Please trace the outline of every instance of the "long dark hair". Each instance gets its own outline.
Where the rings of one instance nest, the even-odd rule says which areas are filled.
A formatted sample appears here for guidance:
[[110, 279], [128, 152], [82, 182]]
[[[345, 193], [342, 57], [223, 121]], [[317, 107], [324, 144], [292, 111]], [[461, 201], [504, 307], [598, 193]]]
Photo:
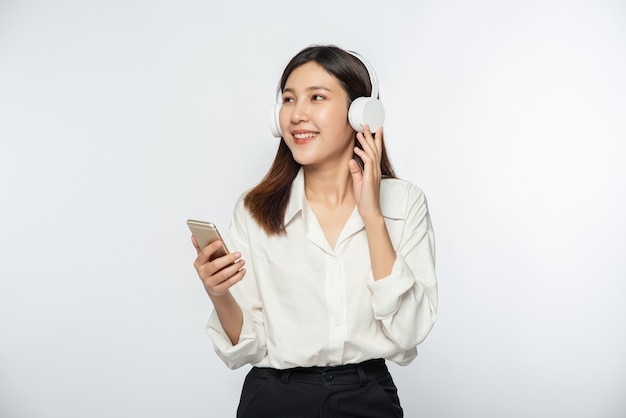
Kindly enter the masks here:
[[[255, 219], [269, 235], [285, 234], [284, 217], [291, 190], [291, 185], [299, 170], [301, 165], [294, 160], [290, 150], [282, 138], [271, 167], [261, 182], [248, 192], [244, 199], [244, 203]], [[337, 79], [346, 92], [351, 102], [359, 97], [371, 95], [372, 88], [369, 74], [367, 68], [358, 58], [338, 47], [331, 45], [316, 45], [305, 48], [292, 58], [284, 70], [280, 82], [280, 89], [283, 89], [290, 74], [301, 65], [311, 62], [316, 62]], [[385, 146], [383, 141], [381, 161], [381, 170], [383, 177], [394, 178], [395, 174], [388, 158]], [[361, 164], [360, 158], [354, 154], [355, 159]], [[355, 134], [355, 144], [359, 147], [358, 141]]]

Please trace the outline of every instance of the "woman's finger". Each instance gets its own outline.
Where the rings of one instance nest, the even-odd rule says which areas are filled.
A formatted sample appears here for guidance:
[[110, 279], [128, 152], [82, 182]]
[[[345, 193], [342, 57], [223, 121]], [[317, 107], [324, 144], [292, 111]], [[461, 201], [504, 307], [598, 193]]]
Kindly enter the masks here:
[[242, 268], [242, 269], [238, 270], [235, 274], [231, 276], [227, 279], [219, 283], [212, 287], [207, 287], [207, 291], [213, 295], [218, 296], [223, 294], [235, 284], [242, 280], [246, 273], [246, 270]]
[[378, 155], [382, 155], [383, 134], [383, 129], [381, 125], [376, 131], [373, 138], [374, 139], [374, 143], [376, 147]]
[[373, 137], [368, 125], [365, 125], [363, 131], [358, 133], [357, 136], [364, 150], [371, 150], [375, 149], [374, 137]]
[[222, 293], [231, 286], [242, 279], [246, 269], [242, 268], [245, 264], [244, 260], [238, 260], [238, 261], [220, 270], [214, 271], [210, 274], [210, 270], [208, 264], [205, 269], [201, 269], [199, 272], [200, 277], [203, 282], [206, 289], [210, 293], [217, 295]]
[[192, 243], [198, 254], [200, 253], [201, 249], [198, 244], [197, 241], [193, 235], [192, 234], [191, 239]]
[[373, 162], [373, 159], [370, 153], [358, 147], [354, 147], [354, 153], [360, 157], [364, 164], [363, 170], [364, 168], [364, 170], [368, 169]]

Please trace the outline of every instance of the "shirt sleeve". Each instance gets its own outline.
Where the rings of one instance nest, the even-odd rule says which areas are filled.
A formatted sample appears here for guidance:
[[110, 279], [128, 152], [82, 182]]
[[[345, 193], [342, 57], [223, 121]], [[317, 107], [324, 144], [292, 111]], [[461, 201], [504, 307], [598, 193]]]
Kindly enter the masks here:
[[243, 198], [240, 198], [236, 206], [227, 237], [225, 239], [228, 248], [232, 251], [239, 251], [246, 262], [246, 274], [243, 280], [233, 286], [230, 290], [243, 312], [243, 325], [238, 343], [233, 345], [224, 330], [215, 311], [211, 313], [206, 329], [207, 333], [212, 341], [217, 354], [229, 368], [235, 369], [249, 363], [256, 363], [266, 356], [267, 352], [262, 307], [256, 283], [254, 272], [254, 266], [250, 257], [247, 226], [247, 217], [246, 210], [243, 204]]
[[369, 287], [373, 296], [373, 307], [375, 318], [381, 322], [385, 334], [397, 347], [405, 352], [406, 356], [397, 363], [409, 363], [416, 355], [416, 346], [424, 340], [431, 330], [436, 319], [437, 300], [438, 296], [435, 269], [435, 259], [434, 234], [424, 194], [415, 185], [408, 188], [407, 209], [402, 236], [396, 250], [396, 258], [391, 273], [388, 277], [375, 281], [370, 276]]

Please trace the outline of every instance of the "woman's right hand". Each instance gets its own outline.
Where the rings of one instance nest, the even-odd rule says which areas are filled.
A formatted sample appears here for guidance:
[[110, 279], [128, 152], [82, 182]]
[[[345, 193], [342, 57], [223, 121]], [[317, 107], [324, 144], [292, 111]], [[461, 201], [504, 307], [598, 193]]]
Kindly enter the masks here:
[[219, 297], [227, 293], [231, 286], [242, 280], [246, 271], [243, 267], [245, 262], [241, 257], [241, 253], [236, 252], [211, 260], [214, 253], [223, 245], [222, 241], [216, 241], [210, 244], [203, 249], [199, 247], [194, 237], [192, 235], [192, 242], [197, 252], [197, 257], [194, 262], [194, 266], [206, 290], [210, 297]]

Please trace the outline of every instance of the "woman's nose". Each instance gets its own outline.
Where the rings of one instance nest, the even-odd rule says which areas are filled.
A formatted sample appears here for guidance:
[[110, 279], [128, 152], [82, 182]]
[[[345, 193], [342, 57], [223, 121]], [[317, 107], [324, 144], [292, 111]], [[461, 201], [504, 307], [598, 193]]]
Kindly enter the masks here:
[[297, 101], [293, 106], [291, 114], [291, 123], [297, 123], [308, 120], [309, 114], [309, 110], [307, 101]]

